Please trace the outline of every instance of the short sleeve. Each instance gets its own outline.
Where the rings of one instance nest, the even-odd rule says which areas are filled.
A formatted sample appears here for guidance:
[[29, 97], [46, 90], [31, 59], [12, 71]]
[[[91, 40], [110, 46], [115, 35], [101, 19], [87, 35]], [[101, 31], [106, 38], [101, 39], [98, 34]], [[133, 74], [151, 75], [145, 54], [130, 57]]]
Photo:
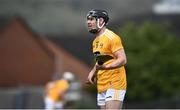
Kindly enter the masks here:
[[112, 40], [111, 45], [111, 49], [112, 53], [116, 52], [118, 50], [123, 48], [122, 41], [121, 43], [121, 38], [119, 36], [115, 36]]

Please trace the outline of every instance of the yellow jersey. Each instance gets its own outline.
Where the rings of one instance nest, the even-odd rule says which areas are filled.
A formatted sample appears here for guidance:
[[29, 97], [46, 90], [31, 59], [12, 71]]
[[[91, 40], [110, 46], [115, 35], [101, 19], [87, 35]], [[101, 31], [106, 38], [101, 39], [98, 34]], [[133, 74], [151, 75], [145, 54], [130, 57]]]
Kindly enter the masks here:
[[[111, 88], [119, 90], [126, 90], [127, 83], [126, 80], [126, 72], [124, 66], [122, 66], [122, 67], [110, 70], [99, 70], [97, 73], [97, 87], [98, 93], [105, 91], [109, 88]], [[101, 53], [99, 54], [104, 54], [109, 55], [113, 57], [114, 58], [104, 63], [105, 65], [110, 63], [116, 60], [116, 57], [112, 54], [115, 52], [120, 49], [123, 49], [123, 46], [121, 42], [121, 38], [113, 32], [108, 29], [106, 29], [105, 32], [95, 38], [92, 45], [93, 47], [93, 53], [97, 52], [97, 51]]]
[[67, 80], [61, 79], [62, 80], [58, 80], [54, 82], [50, 82], [49, 88], [48, 86], [47, 89], [47, 97], [48, 97], [54, 101], [57, 101], [62, 100], [63, 96], [62, 95], [64, 94], [61, 94], [61, 91], [67, 91], [69, 88], [69, 82], [68, 84]]

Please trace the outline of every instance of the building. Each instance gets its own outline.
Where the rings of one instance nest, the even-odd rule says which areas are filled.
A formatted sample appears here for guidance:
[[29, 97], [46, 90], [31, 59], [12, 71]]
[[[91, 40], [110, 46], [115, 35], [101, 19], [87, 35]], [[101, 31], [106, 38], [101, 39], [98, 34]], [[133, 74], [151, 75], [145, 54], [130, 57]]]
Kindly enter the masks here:
[[85, 80], [88, 73], [89, 69], [85, 64], [67, 52], [62, 48], [57, 46], [46, 38], [39, 35], [32, 31], [32, 30], [26, 23], [23, 19], [19, 17], [15, 17], [15, 18], [9, 20], [5, 19], [3, 19], [7, 21], [0, 20], [2, 21], [0, 28], [0, 62], [0, 76], [1, 74], [0, 81], [0, 87], [11, 87], [31, 85], [44, 85], [47, 81], [51, 80], [54, 75], [58, 73], [59, 74], [61, 74], [66, 71], [69, 71], [75, 74], [76, 77], [82, 82]]

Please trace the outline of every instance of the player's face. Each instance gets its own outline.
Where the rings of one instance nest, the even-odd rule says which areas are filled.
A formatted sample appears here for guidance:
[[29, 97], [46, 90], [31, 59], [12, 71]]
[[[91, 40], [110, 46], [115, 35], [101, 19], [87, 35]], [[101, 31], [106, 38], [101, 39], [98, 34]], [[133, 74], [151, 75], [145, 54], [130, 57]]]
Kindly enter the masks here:
[[89, 16], [88, 18], [87, 16], [87, 21], [86, 21], [89, 33], [91, 30], [97, 29], [97, 23], [95, 22], [97, 22], [95, 17]]

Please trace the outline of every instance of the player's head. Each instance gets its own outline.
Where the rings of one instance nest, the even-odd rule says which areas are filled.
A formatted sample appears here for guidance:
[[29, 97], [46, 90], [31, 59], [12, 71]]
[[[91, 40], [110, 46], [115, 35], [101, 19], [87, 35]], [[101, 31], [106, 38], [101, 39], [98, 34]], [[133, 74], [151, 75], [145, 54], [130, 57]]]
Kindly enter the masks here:
[[94, 9], [90, 11], [89, 11], [86, 17], [87, 19], [87, 23], [89, 32], [92, 33], [97, 34], [95, 33], [99, 32], [100, 29], [107, 25], [109, 19], [107, 11], [103, 10]]
[[65, 79], [69, 81], [73, 81], [74, 79], [75, 78], [73, 73], [69, 72], [64, 72], [63, 77], [63, 79]]

